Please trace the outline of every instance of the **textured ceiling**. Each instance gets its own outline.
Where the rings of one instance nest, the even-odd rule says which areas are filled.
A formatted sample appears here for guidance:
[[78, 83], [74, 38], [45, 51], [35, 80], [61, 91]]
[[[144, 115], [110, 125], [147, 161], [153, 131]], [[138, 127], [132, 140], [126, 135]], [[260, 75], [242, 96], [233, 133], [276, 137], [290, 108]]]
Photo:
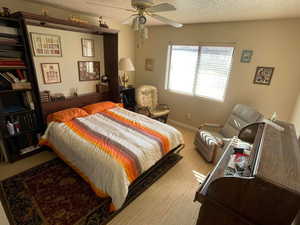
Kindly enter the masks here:
[[[160, 13], [158, 14], [185, 24], [190, 23], [219, 22], [228, 21], [257, 20], [265, 19], [286, 18], [291, 18], [300, 17], [300, 0], [153, 0], [157, 3], [167, 2], [175, 5], [178, 11]], [[47, 0], [28, 0], [46, 4], [50, 4], [61, 8], [65, 8], [90, 14], [102, 16], [120, 22], [132, 14], [126, 11], [104, 7], [94, 4], [88, 4], [87, 1], [125, 8], [131, 8], [131, 0]], [[150, 20], [148, 24], [161, 24], [154, 20]]]

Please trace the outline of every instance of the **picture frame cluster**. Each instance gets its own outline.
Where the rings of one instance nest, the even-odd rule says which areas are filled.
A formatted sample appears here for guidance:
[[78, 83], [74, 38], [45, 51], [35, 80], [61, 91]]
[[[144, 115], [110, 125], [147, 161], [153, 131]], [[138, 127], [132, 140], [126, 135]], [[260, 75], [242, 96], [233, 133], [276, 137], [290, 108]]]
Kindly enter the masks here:
[[[30, 34], [33, 53], [35, 57], [62, 57], [62, 50], [61, 37], [58, 35], [42, 33], [31, 32]], [[90, 60], [85, 61], [78, 61], [78, 71], [79, 81], [91, 81], [100, 80], [101, 75], [100, 70], [100, 61]], [[43, 79], [44, 84], [57, 84], [62, 82], [61, 75], [60, 66], [58, 62], [46, 62], [44, 63], [40, 63]], [[87, 57], [91, 58], [95, 57], [95, 49], [94, 40], [89, 38], [81, 38], [82, 57]]]

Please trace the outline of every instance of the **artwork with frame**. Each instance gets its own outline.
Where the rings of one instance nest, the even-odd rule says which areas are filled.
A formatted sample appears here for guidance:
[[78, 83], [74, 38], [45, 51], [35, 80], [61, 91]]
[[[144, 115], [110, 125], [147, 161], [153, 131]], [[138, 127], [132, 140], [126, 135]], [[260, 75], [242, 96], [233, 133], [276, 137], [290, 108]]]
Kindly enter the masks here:
[[56, 35], [48, 34], [37, 33], [31, 32], [31, 39], [34, 56], [39, 57], [39, 56], [56, 57], [62, 57], [61, 42], [60, 36]]
[[41, 63], [41, 67], [43, 76], [44, 84], [50, 84], [61, 83], [61, 79], [59, 63]]
[[98, 61], [78, 61], [79, 79], [79, 81], [87, 81], [100, 80], [100, 62]]
[[257, 67], [253, 83], [255, 84], [270, 85], [273, 74], [275, 68], [273, 67]]
[[92, 39], [87, 39], [83, 38], [81, 39], [82, 49], [82, 56], [85, 57], [94, 57], [95, 55], [94, 44], [94, 40]]
[[250, 63], [252, 58], [253, 52], [253, 50], [243, 50], [242, 53], [240, 61], [242, 63]]
[[148, 71], [153, 71], [154, 69], [154, 59], [150, 58], [146, 58], [145, 61], [145, 70]]

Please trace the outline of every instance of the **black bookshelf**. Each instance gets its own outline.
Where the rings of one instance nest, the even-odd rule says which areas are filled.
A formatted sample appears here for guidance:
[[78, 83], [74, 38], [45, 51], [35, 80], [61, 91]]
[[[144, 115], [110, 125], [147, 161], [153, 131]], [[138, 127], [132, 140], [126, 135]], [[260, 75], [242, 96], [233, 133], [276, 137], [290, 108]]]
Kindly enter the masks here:
[[[3, 154], [8, 162], [13, 162], [41, 151], [38, 145], [39, 138], [43, 129], [43, 121], [41, 111], [41, 106], [38, 85], [36, 77], [32, 54], [30, 48], [27, 28], [24, 19], [19, 16], [13, 16], [11, 17], [0, 17], [0, 25], [2, 28], [0, 34], [0, 61], [11, 61], [10, 58], [20, 60], [24, 65], [21, 66], [11, 65], [6, 66], [0, 63], [0, 121], [1, 154]], [[15, 76], [18, 80], [20, 73], [26, 78], [26, 83], [30, 83], [30, 87], [18, 87], [18, 89], [12, 85], [7, 77], [7, 74]], [[3, 72], [5, 76], [1, 75]], [[9, 125], [11, 129], [8, 129]]]

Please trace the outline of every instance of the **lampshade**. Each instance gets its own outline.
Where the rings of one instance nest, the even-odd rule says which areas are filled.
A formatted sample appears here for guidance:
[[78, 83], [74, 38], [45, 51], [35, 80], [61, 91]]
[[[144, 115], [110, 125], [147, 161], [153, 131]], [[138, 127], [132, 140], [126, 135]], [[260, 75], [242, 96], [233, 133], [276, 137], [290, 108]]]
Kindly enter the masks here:
[[121, 58], [119, 62], [119, 70], [124, 71], [135, 71], [135, 68], [130, 58], [126, 57], [127, 58]]

